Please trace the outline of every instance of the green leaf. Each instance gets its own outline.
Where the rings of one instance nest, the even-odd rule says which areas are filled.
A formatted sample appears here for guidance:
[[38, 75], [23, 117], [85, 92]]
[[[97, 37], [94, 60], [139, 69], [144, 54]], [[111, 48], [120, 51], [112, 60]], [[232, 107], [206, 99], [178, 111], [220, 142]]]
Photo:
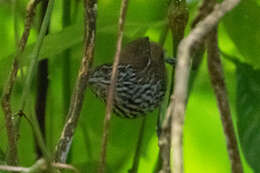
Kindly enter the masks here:
[[[82, 42], [83, 40], [83, 25], [81, 24], [75, 24], [68, 27], [57, 33], [50, 34], [45, 37], [43, 44], [42, 49], [40, 52], [40, 59], [44, 58], [45, 57], [52, 57], [59, 54], [63, 51], [73, 46]], [[161, 20], [154, 23], [129, 23], [129, 21], [126, 25], [126, 30], [125, 35], [130, 38], [133, 37], [139, 37], [143, 35], [149, 27], [159, 27], [165, 25], [166, 21]], [[115, 34], [117, 33], [117, 25], [110, 25], [108, 26], [104, 26], [97, 30], [98, 33]], [[29, 56], [35, 44], [36, 43], [34, 43], [27, 46], [23, 54], [21, 59], [24, 59]], [[1, 64], [2, 63], [8, 61], [14, 56], [14, 52], [13, 54], [7, 57], [0, 59]]]
[[256, 172], [260, 172], [260, 146], [259, 148], [260, 140], [260, 109], [259, 105], [260, 101], [260, 69], [256, 70], [250, 65], [244, 63], [236, 62], [237, 88], [236, 108], [237, 112], [237, 125], [239, 136], [240, 141], [244, 155], [247, 161], [252, 168]]
[[260, 66], [260, 53], [259, 49], [260, 45], [260, 20], [258, 20], [258, 16], [260, 16], [260, 5], [259, 0], [258, 1], [254, 0], [244, 0], [233, 10], [225, 17], [224, 18], [223, 22], [228, 34], [234, 42], [241, 54], [245, 57], [245, 61], [255, 67], [259, 68]]
[[[82, 24], [77, 24], [70, 26], [57, 33], [50, 34], [45, 37], [42, 48], [40, 52], [40, 59], [44, 58], [45, 57], [52, 57], [60, 53], [66, 49], [71, 47], [79, 43], [83, 40], [83, 29]], [[21, 59], [23, 60], [27, 58], [30, 55], [35, 44], [36, 43], [34, 43], [27, 46], [23, 54]], [[10, 57], [9, 55], [8, 60]], [[13, 55], [14, 54], [10, 55], [13, 56]]]

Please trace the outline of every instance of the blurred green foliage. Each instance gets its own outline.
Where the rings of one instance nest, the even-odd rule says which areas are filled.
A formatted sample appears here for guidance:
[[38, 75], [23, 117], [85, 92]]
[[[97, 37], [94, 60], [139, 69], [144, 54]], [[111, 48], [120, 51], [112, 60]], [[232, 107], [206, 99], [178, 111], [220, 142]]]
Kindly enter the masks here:
[[[259, 148], [260, 142], [260, 121], [259, 117], [260, 87], [259, 69], [260, 65], [259, 57], [260, 53], [260, 22], [257, 18], [260, 14], [260, 0], [244, 1], [224, 18], [219, 27], [219, 46], [222, 51], [233, 57], [232, 61], [222, 58], [234, 122], [240, 139], [241, 154], [243, 158], [243, 165], [246, 173], [260, 172], [260, 152]], [[206, 58], [204, 58], [193, 87], [188, 104], [184, 132], [184, 155], [185, 173], [230, 173], [230, 166], [223, 131], [215, 98], [208, 75]], [[61, 53], [68, 48], [72, 50], [71, 63], [71, 86], [74, 86], [75, 81], [82, 54], [83, 26], [83, 12], [82, 1], [77, 8], [74, 0], [72, 4], [72, 25], [62, 30], [61, 17], [62, 1], [56, 1], [50, 28], [50, 34], [46, 36], [39, 58], [48, 57], [49, 61], [49, 78], [50, 82], [48, 92], [46, 130], [48, 147], [53, 150], [63, 127], [63, 116], [62, 78]], [[73, 143], [71, 158], [71, 163], [78, 167], [84, 172], [94, 172], [99, 160], [101, 140], [105, 110], [105, 105], [87, 89], [82, 113]], [[154, 41], [158, 41], [161, 33], [167, 22], [167, 16], [168, 0], [131, 0], [128, 9], [124, 38], [124, 44], [129, 41], [145, 35]], [[131, 166], [141, 123], [140, 119], [131, 120], [123, 119], [113, 116], [112, 118], [107, 157], [108, 172], [126, 172]], [[13, 0], [1, 0], [0, 5], [0, 94], [2, 94], [3, 87], [10, 69], [15, 49], [14, 15], [17, 15], [18, 34], [22, 35], [26, 1], [20, 0], [15, 12], [12, 10]], [[112, 62], [115, 49], [117, 30], [117, 24], [121, 0], [99, 0], [98, 5], [97, 36], [94, 65]], [[147, 115], [140, 163], [138, 172], [153, 172], [158, 155], [158, 149], [156, 131], [157, 111]], [[27, 121], [23, 119], [21, 123], [19, 142], [19, 158], [21, 166], [29, 166], [33, 164], [36, 158], [33, 136], [31, 128]], [[36, 18], [33, 26], [28, 45], [23, 56], [23, 69], [26, 75], [27, 58], [30, 54], [37, 36], [37, 28], [38, 18]], [[0, 163], [2, 162], [3, 154], [7, 147], [7, 140], [2, 110], [0, 108]], [[19, 72], [12, 99], [13, 110], [17, 111], [24, 82]], [[188, 6], [190, 13], [189, 23], [186, 32], [190, 31], [190, 23], [196, 14], [199, 4], [196, 0], [188, 1]], [[172, 56], [172, 41], [169, 33], [164, 46], [167, 55]], [[27, 113], [34, 109], [35, 91], [35, 86], [33, 86], [27, 109]]]

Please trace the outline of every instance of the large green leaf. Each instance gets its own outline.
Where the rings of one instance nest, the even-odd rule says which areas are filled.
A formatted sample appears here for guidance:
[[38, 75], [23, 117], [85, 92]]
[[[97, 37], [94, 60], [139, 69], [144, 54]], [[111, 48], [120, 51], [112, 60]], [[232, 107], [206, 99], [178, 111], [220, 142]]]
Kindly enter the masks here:
[[260, 130], [260, 105], [259, 107], [260, 99], [260, 69], [256, 70], [250, 65], [244, 63], [236, 62], [237, 86], [236, 111], [237, 109], [237, 125], [239, 136], [240, 141], [244, 155], [249, 164], [253, 169], [256, 173], [260, 172]]
[[[83, 38], [83, 25], [81, 24], [75, 24], [68, 27], [57, 33], [50, 34], [45, 37], [44, 42], [42, 48], [40, 52], [40, 59], [44, 58], [45, 57], [52, 57], [73, 46], [77, 44], [82, 42]], [[163, 21], [158, 21], [154, 23], [127, 23], [126, 27], [126, 31], [125, 33], [126, 37], [137, 37], [143, 35], [144, 35], [145, 31], [150, 27], [159, 27], [165, 24], [167, 22], [162, 20]], [[98, 34], [99, 33], [113, 34], [116, 35], [117, 27], [116, 25], [108, 25], [110, 26], [105, 26], [97, 30]], [[31, 52], [35, 44], [34, 43], [27, 46], [23, 54], [21, 59], [25, 58], [30, 55]], [[7, 57], [0, 59], [1, 64], [2, 63], [9, 62], [12, 57], [14, 56], [14, 52], [13, 54]]]
[[260, 4], [259, 0], [242, 0], [241, 3], [224, 18], [224, 25], [227, 31], [231, 38], [234, 42], [238, 49], [242, 54], [245, 58], [245, 62], [249, 63], [255, 67], [260, 67], [260, 49], [259, 51], [260, 43], [260, 21], [258, 18], [260, 15]]

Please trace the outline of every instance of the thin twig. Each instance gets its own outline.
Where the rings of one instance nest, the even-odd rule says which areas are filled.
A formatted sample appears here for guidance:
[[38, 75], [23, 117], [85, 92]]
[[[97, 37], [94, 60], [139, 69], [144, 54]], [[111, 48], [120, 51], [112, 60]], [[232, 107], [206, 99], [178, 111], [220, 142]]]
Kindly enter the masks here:
[[144, 133], [145, 127], [146, 117], [143, 117], [142, 119], [141, 126], [139, 132], [138, 140], [137, 142], [134, 158], [133, 162], [132, 167], [128, 172], [129, 173], [136, 173], [138, 172], [138, 168], [140, 159], [141, 153], [142, 142], [144, 138]]
[[227, 148], [229, 154], [229, 158], [231, 162], [232, 173], [243, 173], [243, 169], [239, 153], [238, 143], [236, 138], [235, 131], [232, 119], [229, 103], [227, 94], [227, 90], [225, 84], [223, 71], [219, 54], [217, 32], [217, 26], [209, 35], [207, 41], [208, 64], [208, 68], [211, 79], [212, 86], [213, 86], [218, 103], [218, 105], [224, 130], [226, 136]]
[[16, 165], [18, 159], [17, 156], [16, 131], [14, 125], [12, 121], [12, 112], [10, 100], [11, 99], [11, 95], [15, 82], [16, 79], [19, 66], [19, 62], [22, 54], [26, 45], [29, 35], [34, 15], [35, 17], [35, 11], [37, 4], [41, 1], [39, 0], [32, 0], [28, 3], [27, 8], [27, 10], [25, 22], [24, 31], [20, 41], [19, 40], [18, 48], [15, 55], [14, 62], [13, 61], [11, 72], [10, 72], [8, 80], [4, 88], [3, 94], [2, 98], [1, 103], [5, 117], [5, 121], [7, 131], [8, 143], [9, 148], [7, 153], [7, 163], [11, 165]]
[[20, 167], [12, 166], [4, 165], [0, 165], [0, 170], [4, 171], [17, 172], [28, 172], [29, 168]]
[[[171, 113], [172, 121], [172, 127], [171, 131], [172, 137], [171, 144], [173, 152], [173, 161], [174, 159], [173, 168], [173, 173], [183, 173], [183, 153], [182, 149], [183, 139], [182, 141], [183, 133], [184, 116], [185, 114], [188, 89], [188, 83], [190, 67], [190, 59], [192, 52], [196, 47], [196, 43], [201, 41], [217, 24], [220, 19], [229, 11], [236, 6], [239, 2], [239, 0], [225, 0], [220, 4], [216, 5], [212, 13], [209, 14], [204, 20], [197, 24], [197, 25], [186, 38], [182, 40], [178, 48], [178, 53], [177, 55], [178, 59], [177, 63], [175, 76], [174, 95], [174, 101], [172, 98], [170, 106], [169, 105], [168, 109], [173, 111], [167, 111]], [[171, 104], [174, 102], [176, 104]]]
[[[190, 76], [189, 82], [188, 97], [189, 97], [192, 91], [193, 86], [199, 71], [199, 68], [203, 59], [203, 57], [205, 50], [205, 41], [203, 40], [199, 41], [201, 42], [197, 42], [196, 49], [193, 53], [192, 51], [192, 58], [191, 56], [192, 61], [192, 65], [191, 66], [192, 70]], [[217, 2], [215, 1], [217, 0], [203, 0], [203, 1], [199, 9], [199, 11], [197, 15], [193, 21], [191, 25], [192, 30], [200, 21], [201, 21], [212, 12]], [[188, 98], [187, 99], [188, 101]]]
[[196, 25], [201, 21], [206, 18], [211, 11], [212, 13], [212, 9], [213, 11], [215, 4], [216, 6], [216, 0], [212, 0], [208, 1], [207, 0], [203, 0], [202, 4], [200, 5], [198, 14], [197, 15], [192, 22], [191, 27], [191, 28], [195, 28]]
[[84, 48], [84, 52], [76, 83], [71, 100], [70, 106], [66, 122], [63, 129], [61, 136], [56, 146], [55, 155], [55, 161], [64, 163], [66, 161], [68, 153], [77, 124], [82, 107], [84, 97], [84, 93], [87, 86], [88, 72], [89, 68], [92, 64], [93, 59], [94, 55], [95, 44], [96, 34], [96, 27], [97, 5], [97, 0], [85, 0], [85, 35]]
[[[0, 170], [5, 171], [15, 172], [19, 172], [34, 173], [38, 171], [38, 172], [42, 170], [46, 170], [47, 168], [46, 162], [42, 159], [41, 159], [37, 161], [33, 166], [29, 168], [14, 166], [4, 165], [0, 165]], [[79, 170], [72, 166], [72, 165], [60, 163], [52, 163], [52, 165], [54, 168], [70, 170], [76, 173], [79, 173]]]
[[119, 25], [117, 42], [116, 51], [113, 65], [110, 85], [108, 91], [106, 110], [106, 113], [104, 121], [104, 125], [101, 150], [101, 158], [98, 172], [101, 173], [103, 173], [105, 169], [106, 151], [108, 141], [108, 137], [110, 124], [111, 114], [113, 102], [114, 92], [115, 87], [117, 79], [117, 69], [121, 52], [122, 43], [124, 26], [127, 10], [129, 0], [122, 0], [120, 9], [120, 13], [118, 25]]
[[42, 172], [47, 169], [46, 163], [44, 159], [40, 159], [38, 160], [30, 167], [28, 171], [25, 172], [27, 173], [33, 173]]
[[[191, 76], [190, 81], [190, 87], [189, 92], [190, 92], [192, 87], [194, 83], [195, 77], [197, 75], [198, 69], [202, 61], [205, 50], [205, 41], [203, 40], [202, 39], [201, 43], [197, 43], [199, 44], [197, 50], [192, 53], [192, 64], [193, 76]], [[203, 1], [199, 9], [199, 11], [197, 15], [193, 21], [191, 25], [191, 27], [192, 29], [210, 13], [211, 13], [214, 8], [214, 7], [216, 4], [217, 3], [216, 0], [203, 0]]]
[[60, 163], [52, 163], [52, 166], [56, 168], [70, 170], [76, 173], [80, 173], [78, 172], [80, 171], [73, 166], [68, 164]]

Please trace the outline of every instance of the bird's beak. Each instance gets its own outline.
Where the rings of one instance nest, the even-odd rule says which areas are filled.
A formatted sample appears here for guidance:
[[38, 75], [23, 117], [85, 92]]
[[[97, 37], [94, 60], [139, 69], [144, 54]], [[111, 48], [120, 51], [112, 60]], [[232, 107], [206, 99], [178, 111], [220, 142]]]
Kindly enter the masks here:
[[177, 59], [175, 58], [170, 58], [168, 57], [164, 59], [166, 63], [171, 64], [169, 65], [175, 66], [177, 62]]

